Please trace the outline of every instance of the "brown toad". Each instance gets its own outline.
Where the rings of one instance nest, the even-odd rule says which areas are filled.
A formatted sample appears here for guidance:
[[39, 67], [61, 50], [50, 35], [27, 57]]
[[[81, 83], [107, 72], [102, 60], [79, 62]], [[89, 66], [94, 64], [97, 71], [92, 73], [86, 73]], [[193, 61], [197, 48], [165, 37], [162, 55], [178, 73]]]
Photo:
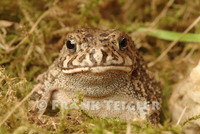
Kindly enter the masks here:
[[[37, 90], [33, 95], [29, 104], [32, 111], [41, 100], [47, 101], [54, 100], [54, 104], [67, 102], [68, 105], [73, 101], [78, 92], [80, 92], [84, 95], [83, 100], [83, 104], [87, 104], [88, 107], [83, 108], [91, 114], [101, 118], [110, 117], [118, 117], [127, 120], [148, 120], [154, 123], [159, 122], [159, 109], [161, 105], [161, 89], [159, 84], [151, 75], [147, 68], [146, 64], [136, 48], [131, 38], [121, 31], [113, 29], [108, 30], [86, 29], [81, 29], [74, 32], [68, 33], [62, 49], [59, 56], [49, 68], [49, 69], [38, 77], [38, 83], [34, 86], [33, 90]], [[40, 109], [37, 107], [38, 112], [45, 111]], [[89, 107], [89, 104], [94, 105]]]

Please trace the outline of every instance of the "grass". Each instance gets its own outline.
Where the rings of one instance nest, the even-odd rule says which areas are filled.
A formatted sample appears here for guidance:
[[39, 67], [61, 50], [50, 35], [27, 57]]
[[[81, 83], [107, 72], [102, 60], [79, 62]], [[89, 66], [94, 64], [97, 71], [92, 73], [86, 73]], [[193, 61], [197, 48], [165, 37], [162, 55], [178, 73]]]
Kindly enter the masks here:
[[[192, 63], [196, 63], [200, 56], [199, 52], [200, 48], [199, 44], [200, 24], [198, 23], [178, 41], [170, 51], [150, 68], [161, 82], [163, 86], [163, 104], [161, 118], [161, 124], [154, 126], [147, 122], [128, 122], [117, 119], [98, 119], [90, 116], [78, 110], [72, 111], [61, 111], [53, 117], [43, 116], [46, 122], [42, 122], [29, 114], [27, 110], [28, 99], [24, 98], [31, 92], [32, 86], [35, 82], [38, 75], [47, 70], [48, 67], [58, 55], [59, 51], [62, 47], [62, 42], [65, 34], [78, 28], [85, 27], [105, 29], [112, 28], [120, 29], [124, 31], [133, 38], [140, 52], [148, 63], [156, 61], [158, 56], [160, 56], [169, 45], [171, 41], [175, 41], [196, 19], [200, 15], [199, 8], [200, 4], [198, 0], [191, 2], [190, 0], [178, 1], [157, 0], [155, 1], [142, 0], [133, 1], [129, 0], [87, 0], [83, 1], [77, 0], [69, 1], [49, 0], [31, 1], [21, 0], [16, 1], [8, 0], [0, 1], [0, 96], [0, 119], [3, 123], [0, 129], [0, 133], [13, 133], [17, 134], [26, 133], [116, 133], [139, 133], [143, 134], [166, 133], [181, 133], [182, 123], [176, 126], [171, 122], [167, 104], [173, 85], [186, 75]], [[140, 32], [152, 27], [152, 25], [155, 30], [146, 34]], [[199, 116], [191, 118], [185, 124], [192, 120], [196, 120]], [[24, 103], [20, 103], [23, 99]], [[14, 111], [8, 116], [12, 110]], [[7, 116], [8, 118], [4, 121]]]
[[[153, 32], [148, 32], [147, 35], [161, 39], [170, 41], [174, 41], [180, 37], [182, 33], [167, 31], [166, 30], [154, 29]], [[200, 34], [186, 33], [188, 34], [186, 34], [178, 41], [183, 42], [193, 42], [200, 43]], [[149, 29], [145, 28], [142, 28], [142, 27], [138, 29], [138, 31], [142, 31], [141, 32]]]

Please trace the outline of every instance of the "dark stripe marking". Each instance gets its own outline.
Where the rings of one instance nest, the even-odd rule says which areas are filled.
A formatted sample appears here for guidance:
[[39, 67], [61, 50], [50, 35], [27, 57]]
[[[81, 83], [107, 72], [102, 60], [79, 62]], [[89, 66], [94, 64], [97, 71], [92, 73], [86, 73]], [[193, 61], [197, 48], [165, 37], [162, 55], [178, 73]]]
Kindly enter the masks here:
[[30, 100], [36, 101], [41, 99], [42, 98], [42, 94], [40, 94], [37, 92], [33, 92], [33, 93], [30, 98]]
[[101, 37], [105, 37], [109, 35], [108, 33], [101, 33], [100, 35]]
[[113, 56], [112, 60], [114, 60], [118, 61], [118, 59], [119, 57], [112, 52], [112, 58]]
[[96, 59], [92, 56], [95, 54], [95, 49], [93, 49], [90, 54], [89, 57], [91, 62], [94, 63], [95, 66], [97, 63]]
[[105, 51], [101, 49], [101, 51], [103, 55], [101, 62], [101, 64], [106, 63], [106, 59], [108, 55]]
[[91, 34], [87, 34], [86, 37], [93, 37], [93, 35]]
[[104, 42], [109, 41], [109, 39], [100, 39], [100, 42]]
[[73, 67], [72, 61], [73, 63], [74, 59], [76, 59], [78, 55], [74, 56], [67, 64], [67, 66], [68, 68]]
[[80, 63], [85, 59], [86, 55], [84, 53], [80, 58], [79, 56], [79, 61]]

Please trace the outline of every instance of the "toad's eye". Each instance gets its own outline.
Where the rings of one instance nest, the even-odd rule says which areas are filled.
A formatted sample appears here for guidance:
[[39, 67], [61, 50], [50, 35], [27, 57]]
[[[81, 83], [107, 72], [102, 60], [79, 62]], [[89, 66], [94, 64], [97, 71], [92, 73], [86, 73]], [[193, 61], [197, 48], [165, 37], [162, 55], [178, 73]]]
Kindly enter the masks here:
[[127, 46], [128, 42], [126, 38], [124, 37], [120, 39], [119, 42], [119, 46], [120, 50], [122, 50]]
[[66, 45], [68, 49], [75, 49], [76, 47], [76, 46], [75, 42], [71, 40], [67, 40]]
[[76, 52], [76, 44], [75, 40], [71, 39], [72, 40], [68, 40], [64, 41], [64, 43], [68, 50], [73, 53]]

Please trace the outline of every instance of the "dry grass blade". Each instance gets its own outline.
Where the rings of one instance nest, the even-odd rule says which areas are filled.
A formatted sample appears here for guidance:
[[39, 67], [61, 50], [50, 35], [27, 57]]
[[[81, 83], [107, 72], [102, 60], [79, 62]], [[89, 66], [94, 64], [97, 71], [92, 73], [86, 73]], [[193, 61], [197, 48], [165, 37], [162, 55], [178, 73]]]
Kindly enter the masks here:
[[3, 28], [8, 27], [9, 27], [13, 25], [14, 23], [10, 21], [4, 20], [0, 20], [0, 27], [5, 27]]
[[127, 122], [127, 125], [126, 134], [131, 134], [131, 123], [129, 122]]
[[166, 13], [169, 8], [170, 7], [171, 7], [174, 2], [174, 0], [172, 0], [168, 1], [168, 2], [164, 8], [161, 12], [154, 20], [151, 24], [150, 27], [152, 28], [156, 26], [156, 25], [159, 21]]
[[[42, 14], [37, 20], [32, 27], [28, 33], [28, 34], [32, 34], [34, 31], [34, 29], [35, 31], [37, 26], [41, 21], [42, 19], [46, 17], [49, 13], [51, 11], [48, 10]], [[12, 51], [16, 49], [24, 43], [28, 38], [27, 36], [25, 37], [14, 47], [8, 50], [7, 51], [8, 54], [11, 50]]]
[[152, 67], [153, 66], [158, 62], [165, 56], [166, 56], [169, 51], [175, 46], [180, 39], [194, 27], [200, 20], [200, 16], [185, 30], [181, 35], [182, 36], [178, 36], [180, 37], [178, 38], [170, 44], [168, 48], [163, 52], [162, 53], [156, 60], [148, 64], [149, 67]]
[[24, 57], [24, 61], [22, 63], [22, 69], [21, 70], [22, 76], [25, 76], [25, 70], [28, 59], [31, 55], [31, 54], [33, 51], [34, 45], [34, 41], [32, 41], [28, 50], [28, 51]]
[[185, 112], [187, 108], [188, 107], [185, 107], [182, 112], [176, 124], [177, 127], [179, 125], [182, 118], [185, 113]]
[[0, 128], [9, 118], [16, 110], [17, 109], [30, 97], [33, 93], [34, 92], [38, 89], [36, 88], [33, 90], [21, 101], [10, 111], [12, 112], [9, 112], [7, 116], [0, 122]]

